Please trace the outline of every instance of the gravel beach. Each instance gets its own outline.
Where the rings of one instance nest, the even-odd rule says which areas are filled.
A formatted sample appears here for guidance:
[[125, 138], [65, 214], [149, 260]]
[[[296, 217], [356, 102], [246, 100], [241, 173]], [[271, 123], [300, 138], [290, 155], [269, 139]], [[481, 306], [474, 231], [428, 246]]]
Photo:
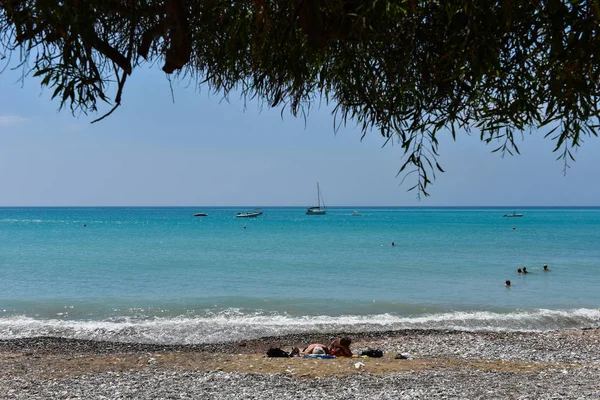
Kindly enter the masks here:
[[[176, 346], [85, 341], [60, 338], [31, 338], [0, 341], [0, 399], [279, 399], [485, 399], [600, 399], [600, 329], [567, 331], [499, 333], [493, 332], [423, 331], [414, 330], [370, 333], [295, 335], [226, 343]], [[384, 351], [384, 358], [339, 358], [332, 360], [292, 358], [266, 358], [265, 353], [269, 347], [279, 347], [285, 350], [315, 342], [325, 342], [342, 335], [350, 335], [354, 352], [376, 347]], [[398, 353], [408, 354], [414, 359], [395, 359]]]

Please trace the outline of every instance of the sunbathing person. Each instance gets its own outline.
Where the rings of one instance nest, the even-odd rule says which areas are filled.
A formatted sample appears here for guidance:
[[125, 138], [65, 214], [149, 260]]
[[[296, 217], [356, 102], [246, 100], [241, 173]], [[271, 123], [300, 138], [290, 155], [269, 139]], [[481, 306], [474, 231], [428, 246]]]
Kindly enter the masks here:
[[329, 350], [331, 354], [337, 357], [352, 357], [353, 355], [350, 349], [351, 339], [347, 337], [342, 337], [344, 338], [339, 338], [333, 341]]
[[313, 354], [330, 355], [329, 349], [328, 349], [326, 345], [317, 343], [314, 343], [305, 348], [300, 354], [301, 355], [309, 355]]

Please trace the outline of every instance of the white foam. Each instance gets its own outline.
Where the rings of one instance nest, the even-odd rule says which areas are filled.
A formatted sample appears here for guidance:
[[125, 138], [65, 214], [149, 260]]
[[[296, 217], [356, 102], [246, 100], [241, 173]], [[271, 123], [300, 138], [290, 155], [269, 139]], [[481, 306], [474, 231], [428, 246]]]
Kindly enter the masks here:
[[41, 336], [50, 336], [83, 339], [146, 343], [173, 344], [210, 343], [297, 333], [324, 332], [351, 332], [411, 329], [431, 329], [477, 331], [540, 331], [562, 329], [580, 329], [600, 326], [600, 310], [588, 309], [558, 310], [522, 310], [504, 314], [486, 311], [472, 312], [454, 312], [424, 315], [416, 317], [405, 317], [389, 314], [358, 316], [354, 315], [333, 317], [329, 316], [307, 316], [297, 317], [264, 313], [244, 314], [239, 310], [232, 309], [219, 313], [210, 313], [203, 316], [168, 318], [154, 318], [146, 319], [126, 317], [100, 321], [82, 321], [50, 319], [43, 320], [20, 316], [0, 318], [0, 339], [8, 339]]

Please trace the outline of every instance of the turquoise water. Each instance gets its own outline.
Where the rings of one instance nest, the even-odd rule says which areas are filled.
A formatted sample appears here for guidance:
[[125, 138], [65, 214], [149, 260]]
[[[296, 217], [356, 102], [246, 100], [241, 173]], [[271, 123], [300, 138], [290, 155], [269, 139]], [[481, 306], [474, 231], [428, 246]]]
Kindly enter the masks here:
[[[235, 213], [247, 210], [241, 208], [0, 208], [0, 339], [43, 335], [157, 343], [200, 343], [298, 332], [331, 331], [359, 331], [420, 328], [482, 330], [543, 330], [600, 326], [600, 208], [523, 208], [523, 218], [503, 218], [513, 209], [487, 208], [361, 208], [361, 217], [351, 216], [353, 209], [333, 208], [324, 216], [305, 216], [303, 208], [264, 208], [264, 214], [254, 219], [235, 218]], [[516, 268], [525, 266], [531, 274], [517, 275]], [[209, 217], [192, 217], [194, 212], [207, 212]], [[542, 264], [548, 264], [551, 272], [542, 272]], [[508, 290], [504, 283], [508, 278], [513, 283]]]

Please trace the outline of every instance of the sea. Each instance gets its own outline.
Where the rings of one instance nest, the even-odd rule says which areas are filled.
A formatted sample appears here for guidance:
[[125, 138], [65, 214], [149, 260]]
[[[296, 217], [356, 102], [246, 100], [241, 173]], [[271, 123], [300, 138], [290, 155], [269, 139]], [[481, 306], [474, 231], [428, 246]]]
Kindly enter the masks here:
[[[0, 340], [41, 336], [142, 343], [173, 344], [213, 343], [298, 333], [365, 332], [395, 330], [540, 331], [600, 328], [600, 208], [368, 208], [328, 208], [326, 215], [307, 215], [301, 207], [265, 207], [257, 218], [237, 218], [250, 207], [82, 207], [0, 208]], [[529, 274], [518, 274], [516, 269], [526, 267]], [[503, 217], [516, 211], [523, 217]], [[208, 213], [207, 217], [193, 217], [198, 212]], [[545, 263], [551, 271], [542, 271]]]

